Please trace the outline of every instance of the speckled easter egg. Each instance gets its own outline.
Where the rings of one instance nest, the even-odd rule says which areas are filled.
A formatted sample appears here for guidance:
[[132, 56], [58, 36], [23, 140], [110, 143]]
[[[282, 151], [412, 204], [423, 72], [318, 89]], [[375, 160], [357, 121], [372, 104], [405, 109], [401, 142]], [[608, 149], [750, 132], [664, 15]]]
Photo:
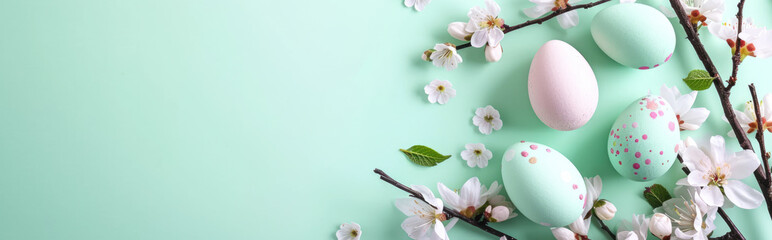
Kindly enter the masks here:
[[662, 97], [654, 95], [648, 95], [634, 101], [621, 113], [612, 126], [608, 140], [608, 148], [609, 158], [616, 171], [623, 176], [636, 181], [650, 181], [664, 174], [672, 165], [676, 158], [680, 136], [680, 131], [678, 121], [672, 108]]
[[597, 13], [591, 24], [591, 33], [594, 40], [601, 50], [618, 63], [634, 68], [643, 70], [655, 68], [670, 60], [675, 47], [676, 40], [673, 28], [669, 20], [659, 11], [649, 6], [636, 3], [621, 3], [607, 8]]
[[574, 130], [586, 124], [594, 114], [598, 101], [598, 88], [596, 79], [592, 69], [586, 60], [577, 50], [567, 43], [559, 40], [551, 40], [544, 44], [536, 53], [530, 67], [528, 81], [528, 92], [531, 105], [535, 113], [542, 122], [553, 129], [564, 131]]
[[503, 183], [510, 198], [522, 214], [532, 221], [548, 227], [558, 227], [567, 225], [579, 218], [586, 203], [586, 188], [581, 174], [569, 160], [557, 151], [547, 146], [536, 143], [522, 141], [509, 147], [505, 153], [502, 162], [502, 173]]

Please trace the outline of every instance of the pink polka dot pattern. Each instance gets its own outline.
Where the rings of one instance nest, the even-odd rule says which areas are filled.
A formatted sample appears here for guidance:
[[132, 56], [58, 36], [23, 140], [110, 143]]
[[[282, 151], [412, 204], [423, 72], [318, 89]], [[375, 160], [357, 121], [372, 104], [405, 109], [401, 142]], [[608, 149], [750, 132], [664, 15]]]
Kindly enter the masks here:
[[535, 145], [530, 145], [530, 148], [533, 150], [537, 150], [538, 147]]
[[522, 151], [521, 154], [523, 157], [527, 157], [529, 155], [528, 152], [524, 151]]
[[[644, 66], [639, 67], [638, 69], [642, 70], [646, 70], [655, 68], [661, 65], [661, 64], [658, 63], [658, 64], [653, 65], [652, 67]], [[672, 52], [671, 54], [669, 54], [662, 64], [665, 64], [663, 63], [669, 61], [672, 56]]]
[[609, 159], [615, 169], [622, 175], [635, 181], [646, 181], [661, 176], [674, 164], [670, 160], [675, 158], [674, 152], [677, 152], [677, 144], [680, 139], [680, 131], [677, 127], [677, 120], [671, 106], [661, 96], [647, 95], [634, 101], [621, 113], [612, 126], [608, 140]]

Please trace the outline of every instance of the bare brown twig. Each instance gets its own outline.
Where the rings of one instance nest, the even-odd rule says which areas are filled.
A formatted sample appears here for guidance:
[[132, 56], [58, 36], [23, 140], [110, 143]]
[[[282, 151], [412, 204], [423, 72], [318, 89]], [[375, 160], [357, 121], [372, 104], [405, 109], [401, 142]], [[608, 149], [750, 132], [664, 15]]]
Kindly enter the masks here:
[[603, 230], [608, 234], [611, 239], [616, 240], [616, 236], [615, 235], [603, 221], [599, 218], [598, 218], [596, 214], [592, 214], [593, 217], [598, 221], [601, 226], [602, 230]]
[[759, 99], [758, 99], [754, 84], [750, 84], [749, 89], [751, 93], [752, 99], [754, 105], [754, 109], [756, 117], [757, 130], [756, 131], [755, 137], [759, 145], [759, 148], [761, 153], [762, 163], [767, 176], [770, 176], [769, 160], [769, 156], [765, 146], [764, 136], [763, 135], [765, 130], [764, 123], [762, 120], [760, 110], [761, 112]]
[[742, 22], [743, 16], [742, 14], [744, 6], [745, 0], [740, 0], [737, 5], [738, 9], [736, 16], [738, 20], [738, 24], [737, 29], [738, 34], [736, 38], [735, 45], [734, 47], [735, 51], [732, 57], [733, 63], [733, 67], [732, 74], [729, 79], [728, 84], [726, 88], [727, 92], [731, 90], [731, 89], [736, 83], [739, 66], [741, 62], [741, 56], [740, 58], [741, 49], [740, 51], [741, 45], [741, 40], [739, 35], [742, 30]]
[[[601, 1], [591, 2], [586, 4], [582, 4], [569, 6], [565, 8], [554, 11], [549, 14], [542, 17], [527, 21], [516, 25], [510, 26], [504, 26], [502, 30], [505, 34], [518, 29], [528, 26], [536, 24], [541, 24], [557, 16], [570, 11], [578, 9], [586, 9], [611, 1], [609, 0], [599, 0]], [[468, 42], [457, 46], [456, 49], [458, 50], [470, 47], [471, 43]]]
[[[498, 237], [506, 237], [507, 240], [516, 240], [515, 238], [499, 231], [485, 224], [476, 221], [463, 215], [457, 211], [447, 208], [443, 208], [442, 211], [450, 217], [454, 217], [459, 219], [472, 225], [486, 232], [494, 235]], [[421, 200], [428, 204], [420, 193], [405, 185], [395, 180], [388, 175], [383, 171], [377, 168], [373, 170], [376, 174], [380, 175], [380, 179], [410, 194], [410, 196]]]

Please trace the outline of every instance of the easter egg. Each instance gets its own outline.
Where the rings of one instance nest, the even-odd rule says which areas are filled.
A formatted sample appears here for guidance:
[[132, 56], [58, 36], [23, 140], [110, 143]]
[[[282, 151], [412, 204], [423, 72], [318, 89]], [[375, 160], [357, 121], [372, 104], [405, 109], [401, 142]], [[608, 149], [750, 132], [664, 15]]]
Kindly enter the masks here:
[[505, 153], [502, 162], [502, 173], [503, 183], [510, 198], [524, 216], [536, 223], [550, 227], [558, 227], [568, 225], [579, 218], [586, 203], [586, 188], [581, 174], [569, 160], [557, 151], [547, 146], [536, 143], [521, 141], [510, 146]]
[[636, 181], [650, 181], [664, 174], [674, 163], [679, 148], [680, 130], [677, 118], [672, 108], [662, 97], [654, 95], [647, 95], [632, 102], [618, 117], [612, 126], [608, 140], [608, 150], [609, 158], [616, 171], [623, 176]]
[[567, 131], [576, 129], [587, 123], [595, 112], [598, 101], [598, 86], [593, 70], [585, 59], [577, 50], [567, 43], [559, 40], [551, 40], [541, 46], [535, 55], [530, 67], [528, 81], [528, 92], [531, 105], [538, 118], [546, 125], [556, 130]]
[[612, 59], [621, 64], [630, 67], [643, 70], [655, 68], [670, 60], [675, 47], [676, 40], [673, 28], [669, 20], [659, 11], [649, 6], [636, 3], [620, 3], [602, 10], [593, 18], [591, 25], [591, 33], [594, 40], [601, 50]]

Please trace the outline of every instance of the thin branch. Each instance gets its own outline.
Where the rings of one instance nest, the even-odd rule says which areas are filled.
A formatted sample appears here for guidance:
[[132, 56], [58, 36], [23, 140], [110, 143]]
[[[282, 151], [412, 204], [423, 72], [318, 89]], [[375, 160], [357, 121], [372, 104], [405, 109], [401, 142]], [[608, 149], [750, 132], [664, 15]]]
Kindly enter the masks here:
[[760, 110], [761, 112], [759, 99], [758, 99], [754, 84], [750, 84], [749, 89], [751, 93], [752, 99], [754, 106], [754, 108], [756, 119], [757, 128], [755, 137], [759, 145], [763, 166], [766, 173], [766, 176], [770, 176], [769, 159], [769, 155], [766, 150], [764, 138], [763, 134], [766, 129], [762, 120]]
[[[574, 5], [570, 5], [565, 8], [556, 10], [545, 16], [531, 20], [529, 20], [519, 24], [511, 26], [506, 26], [502, 29], [505, 34], [518, 29], [528, 26], [536, 24], [541, 24], [557, 16], [570, 11], [578, 9], [586, 9], [611, 1], [609, 0], [599, 0], [601, 1], [592, 2], [585, 4]], [[467, 42], [456, 47], [457, 51], [471, 46], [471, 43]]]
[[[679, 0], [669, 0], [669, 1], [677, 16], [681, 25], [686, 33], [687, 37], [702, 63], [710, 75], [715, 77], [713, 80], [713, 84], [720, 98], [724, 114], [730, 125], [741, 147], [744, 149], [753, 151], [753, 146], [737, 120], [734, 110], [729, 99], [730, 91], [726, 89], [716, 68], [700, 40], [693, 26], [687, 18], [686, 13]], [[754, 172], [754, 176], [761, 189], [765, 199], [770, 218], [772, 218], [772, 199], [769, 178], [763, 166], [759, 166]], [[738, 25], [743, 24], [739, 21]]]
[[[476, 227], [486, 232], [494, 235], [498, 237], [505, 237], [509, 240], [517, 240], [513, 237], [499, 231], [487, 225], [480, 223], [461, 214], [457, 211], [447, 208], [443, 208], [442, 211], [447, 215], [451, 217], [455, 217]], [[395, 180], [388, 175], [383, 171], [377, 168], [373, 170], [376, 174], [380, 175], [380, 179], [410, 194], [410, 196], [421, 200], [425, 202], [430, 205], [423, 197], [420, 193], [405, 185]]]
[[609, 228], [601, 219], [597, 217], [597, 214], [592, 214], [592, 215], [599, 223], [602, 229], [603, 230], [607, 233], [612, 240], [616, 240], [616, 236], [615, 235]]
[[737, 5], [738, 9], [736, 16], [738, 20], [737, 29], [737, 35], [734, 48], [735, 50], [734, 54], [732, 57], [733, 63], [733, 67], [732, 74], [729, 79], [727, 87], [726, 88], [729, 92], [735, 84], [737, 79], [738, 69], [741, 62], [741, 56], [740, 58], [741, 48], [741, 42], [740, 35], [742, 28], [743, 11], [745, 0], [740, 0]]

